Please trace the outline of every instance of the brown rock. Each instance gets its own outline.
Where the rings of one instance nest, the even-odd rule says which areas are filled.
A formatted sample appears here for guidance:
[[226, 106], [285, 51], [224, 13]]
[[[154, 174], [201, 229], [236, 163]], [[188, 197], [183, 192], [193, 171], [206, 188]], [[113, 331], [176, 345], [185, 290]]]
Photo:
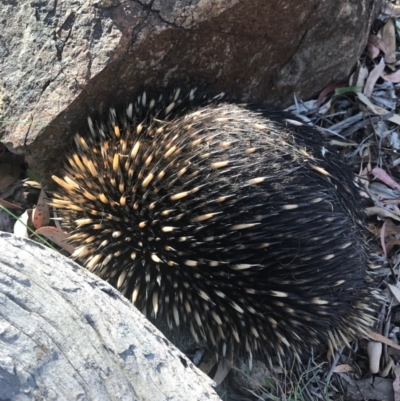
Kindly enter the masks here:
[[3, 110], [0, 119], [6, 122], [1, 126], [2, 141], [14, 152], [28, 154], [31, 167], [48, 183], [48, 178], [69, 140], [71, 132], [85, 128], [87, 107], [107, 108], [110, 102], [121, 103], [130, 98], [144, 86], [162, 87], [180, 85], [209, 87], [211, 91], [228, 91], [239, 100], [261, 100], [284, 105], [290, 103], [294, 93], [304, 98], [314, 95], [330, 83], [345, 79], [365, 46], [371, 23], [381, 0], [282, 0], [278, 2], [261, 0], [143, 0], [139, 2], [126, 0], [101, 0], [97, 3], [80, 0], [56, 2], [3, 0], [0, 10], [0, 20], [3, 27], [0, 38], [1, 72], [0, 106]]

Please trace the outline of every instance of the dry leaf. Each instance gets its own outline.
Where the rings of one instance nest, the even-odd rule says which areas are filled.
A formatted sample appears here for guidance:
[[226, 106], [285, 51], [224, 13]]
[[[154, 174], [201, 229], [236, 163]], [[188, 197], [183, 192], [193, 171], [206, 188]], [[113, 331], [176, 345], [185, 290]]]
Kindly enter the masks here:
[[375, 167], [372, 171], [373, 176], [383, 182], [387, 185], [393, 188], [398, 189], [400, 190], [400, 184], [399, 184], [395, 181], [387, 174], [385, 170], [381, 169], [382, 168]]
[[390, 357], [388, 358], [388, 362], [387, 364], [381, 372], [380, 375], [382, 377], [387, 377], [391, 370], [393, 366], [395, 366], [394, 360]]
[[34, 208], [33, 213], [33, 224], [36, 229], [41, 228], [39, 227], [47, 226], [50, 222], [50, 209], [46, 201], [45, 200], [45, 193], [42, 188], [39, 196], [36, 207]]
[[[390, 219], [386, 219], [381, 229], [381, 241], [382, 247], [386, 256], [392, 250], [395, 245], [400, 245], [400, 240], [398, 237], [400, 234], [400, 226], [395, 225]], [[399, 300], [400, 302], [400, 297]]]
[[396, 71], [390, 74], [383, 73], [381, 77], [387, 81], [395, 83], [399, 83], [400, 81], [400, 70], [396, 70]]
[[371, 216], [375, 215], [379, 216], [383, 218], [391, 218], [397, 221], [400, 221], [400, 217], [386, 209], [382, 207], [378, 206], [374, 206], [366, 208], [366, 212], [367, 216]]
[[347, 142], [335, 140], [334, 139], [329, 141], [329, 144], [333, 146], [347, 147], [350, 146], [356, 146], [359, 145], [355, 142], [349, 141]]
[[385, 64], [382, 59], [380, 63], [379, 63], [373, 68], [368, 77], [366, 83], [364, 87], [363, 93], [366, 97], [370, 97], [372, 93], [377, 80], [379, 79], [384, 70], [385, 66]]
[[[376, 105], [371, 102], [364, 94], [360, 93], [356, 93], [357, 96], [362, 103], [366, 106], [367, 106], [368, 110], [374, 114], [379, 115], [384, 115], [389, 113], [390, 112], [386, 109], [382, 107]], [[388, 121], [390, 121], [398, 125], [400, 125], [400, 117], [398, 114], [394, 114], [392, 117], [388, 118]]]
[[396, 5], [392, 3], [389, 2], [385, 4], [385, 7], [384, 12], [388, 15], [392, 17], [400, 17], [400, 5]]
[[217, 385], [221, 384], [222, 382], [226, 377], [230, 371], [231, 369], [231, 365], [222, 359], [221, 359], [218, 364], [218, 367], [213, 379]]
[[338, 365], [334, 368], [333, 372], [336, 373], [342, 373], [353, 372], [355, 371], [353, 367], [347, 364], [341, 364], [343, 365]]
[[363, 88], [368, 77], [368, 69], [364, 66], [359, 66], [358, 69], [358, 73], [357, 80], [353, 85], [353, 86], [357, 86], [361, 88]]
[[392, 65], [396, 63], [396, 49], [395, 26], [395, 22], [393, 18], [389, 18], [385, 24], [382, 29], [382, 41], [384, 42], [387, 52], [385, 55], [385, 60], [388, 65]]
[[13, 210], [23, 210], [20, 206], [16, 205], [5, 200], [0, 198], [0, 204], [4, 207]]
[[369, 191], [372, 195], [373, 199], [376, 198], [380, 201], [384, 201], [386, 203], [400, 203], [400, 192], [399, 190], [390, 188], [386, 185], [382, 183], [375, 181], [369, 185]]
[[218, 362], [214, 353], [208, 350], [206, 350], [203, 352], [197, 351], [195, 356], [193, 356], [193, 361], [196, 365], [198, 369], [199, 369], [203, 372], [208, 375]]
[[377, 374], [379, 372], [379, 368], [380, 360], [382, 352], [382, 344], [381, 342], [369, 341], [367, 347], [367, 351], [369, 359], [369, 366], [370, 370], [373, 374]]
[[372, 54], [370, 56], [372, 60], [378, 56], [380, 51], [387, 55], [388, 51], [385, 44], [381, 38], [376, 35], [371, 34], [368, 39], [368, 53], [369, 51], [369, 46], [371, 46], [376, 49], [378, 49], [378, 54], [376, 54], [376, 50], [373, 50]]
[[47, 227], [42, 227], [36, 230], [36, 233], [41, 236], [44, 237], [68, 252], [71, 254], [75, 251], [75, 247], [67, 242], [68, 241], [67, 236], [63, 233], [65, 232], [60, 231], [55, 227], [49, 226], [45, 226]]
[[370, 42], [368, 42], [367, 49], [368, 54], [371, 59], [373, 60], [378, 57], [380, 53], [380, 49], [372, 43]]
[[397, 344], [393, 342], [393, 341], [382, 335], [372, 331], [369, 331], [370, 339], [380, 342], [398, 350], [400, 350], [400, 345]]

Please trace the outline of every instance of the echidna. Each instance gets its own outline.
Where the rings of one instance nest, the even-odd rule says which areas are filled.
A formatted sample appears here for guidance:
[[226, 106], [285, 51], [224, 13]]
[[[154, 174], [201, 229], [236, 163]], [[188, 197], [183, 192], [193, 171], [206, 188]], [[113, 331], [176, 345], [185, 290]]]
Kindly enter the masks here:
[[53, 177], [59, 187], [51, 203], [59, 210], [71, 242], [77, 246], [74, 254], [87, 268], [112, 284], [146, 314], [153, 317], [163, 314], [170, 324], [187, 324], [195, 338], [225, 355], [227, 351], [242, 355], [260, 354], [270, 358], [295, 357], [299, 360], [314, 348], [327, 343], [332, 349], [364, 334], [372, 320], [368, 302], [370, 291], [364, 277], [368, 259], [364, 216], [351, 168], [321, 138], [319, 132], [289, 113], [269, 108], [225, 102], [218, 97], [208, 99], [194, 90], [186, 93], [176, 90], [169, 94], [153, 96], [143, 93], [119, 115], [111, 108], [107, 124], [96, 123], [89, 117], [90, 135], [75, 135], [75, 145], [62, 172], [63, 178]]

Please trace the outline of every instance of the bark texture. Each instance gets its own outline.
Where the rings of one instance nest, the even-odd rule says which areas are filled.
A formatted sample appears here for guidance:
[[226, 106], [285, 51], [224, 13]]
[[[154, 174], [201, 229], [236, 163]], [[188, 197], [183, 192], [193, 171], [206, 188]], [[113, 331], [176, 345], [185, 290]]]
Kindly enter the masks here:
[[73, 262], [43, 246], [32, 241], [15, 237], [10, 234], [0, 233], [0, 400], [22, 401], [27, 400], [138, 400], [142, 401], [171, 400], [220, 400], [212, 388], [212, 381], [202, 373], [156, 329], [124, 298], [112, 287]]

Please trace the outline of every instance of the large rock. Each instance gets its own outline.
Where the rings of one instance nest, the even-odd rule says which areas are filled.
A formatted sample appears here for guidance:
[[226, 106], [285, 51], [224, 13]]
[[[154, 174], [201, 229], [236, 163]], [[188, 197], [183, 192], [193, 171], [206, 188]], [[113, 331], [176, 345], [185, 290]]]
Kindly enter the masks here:
[[3, 27], [0, 38], [1, 71], [0, 100], [3, 110], [2, 140], [15, 152], [30, 155], [31, 166], [47, 181], [49, 171], [69, 139], [69, 134], [84, 126], [87, 107], [99, 106], [105, 109], [111, 100], [121, 104], [144, 86], [201, 85], [216, 91], [230, 91], [231, 95], [241, 100], [265, 100], [279, 104], [286, 104], [291, 101], [294, 92], [304, 98], [315, 94], [328, 84], [346, 78], [365, 46], [371, 23], [381, 0], [285, 0], [277, 1], [255, 0], [145, 0], [141, 1], [117, 0], [101, 0], [97, 3], [81, 0], [49, 1], [3, 0], [0, 9], [0, 18]]
[[215, 401], [220, 399], [211, 387], [212, 381], [200, 371], [136, 310], [133, 305], [108, 284], [73, 262], [43, 246], [26, 239], [17, 238], [9, 234], [0, 233], [0, 400], [24, 401], [29, 400], [87, 400], [100, 401], [119, 400], [156, 401], [174, 400]]

